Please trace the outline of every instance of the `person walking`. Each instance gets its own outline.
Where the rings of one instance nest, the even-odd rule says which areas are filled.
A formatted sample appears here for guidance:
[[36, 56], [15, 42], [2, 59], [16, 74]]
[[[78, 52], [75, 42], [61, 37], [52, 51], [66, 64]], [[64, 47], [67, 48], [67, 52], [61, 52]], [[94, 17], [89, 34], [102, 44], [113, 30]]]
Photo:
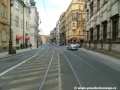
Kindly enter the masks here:
[[32, 44], [30, 42], [30, 49], [32, 49]]

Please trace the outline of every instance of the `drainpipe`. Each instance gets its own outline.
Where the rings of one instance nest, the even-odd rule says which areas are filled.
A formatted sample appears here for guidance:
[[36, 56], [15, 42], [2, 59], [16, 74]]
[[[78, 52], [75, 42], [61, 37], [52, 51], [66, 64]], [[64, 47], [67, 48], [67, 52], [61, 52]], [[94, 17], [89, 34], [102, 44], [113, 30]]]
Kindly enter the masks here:
[[[26, 6], [23, 6], [23, 50], [25, 48], [24, 37], [24, 7]], [[24, 0], [23, 1], [24, 3]]]

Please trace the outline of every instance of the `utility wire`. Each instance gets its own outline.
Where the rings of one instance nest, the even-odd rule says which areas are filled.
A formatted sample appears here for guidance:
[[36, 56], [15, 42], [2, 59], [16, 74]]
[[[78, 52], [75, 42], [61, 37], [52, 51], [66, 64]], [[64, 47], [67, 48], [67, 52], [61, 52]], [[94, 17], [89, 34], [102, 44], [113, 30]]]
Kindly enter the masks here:
[[46, 7], [44, 1], [42, 0], [44, 6], [47, 16], [47, 17], [49, 21], [49, 18]]

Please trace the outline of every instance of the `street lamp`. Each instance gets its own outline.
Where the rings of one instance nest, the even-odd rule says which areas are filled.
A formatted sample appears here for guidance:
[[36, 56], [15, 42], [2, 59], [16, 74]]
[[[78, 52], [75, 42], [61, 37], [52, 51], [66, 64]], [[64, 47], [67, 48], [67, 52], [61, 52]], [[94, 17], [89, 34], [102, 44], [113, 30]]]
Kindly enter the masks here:
[[13, 2], [14, 1], [10, 0], [10, 31], [9, 44], [9, 54], [12, 54], [12, 48], [13, 50], [12, 45], [12, 35], [11, 22], [11, 7], [13, 6]]

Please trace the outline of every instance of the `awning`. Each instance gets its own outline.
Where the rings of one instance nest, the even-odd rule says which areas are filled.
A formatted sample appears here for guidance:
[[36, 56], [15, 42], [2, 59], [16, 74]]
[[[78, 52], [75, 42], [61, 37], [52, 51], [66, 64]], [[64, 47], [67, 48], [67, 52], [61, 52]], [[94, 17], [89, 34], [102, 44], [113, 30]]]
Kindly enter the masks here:
[[80, 40], [84, 40], [84, 38], [80, 38]]
[[20, 40], [21, 38], [21, 36], [20, 35], [16, 35], [16, 40]]
[[73, 37], [72, 40], [77, 40], [77, 38], [75, 37]]
[[25, 36], [25, 40], [29, 40], [29, 36]]
[[68, 41], [71, 41], [73, 39], [69, 38]]

